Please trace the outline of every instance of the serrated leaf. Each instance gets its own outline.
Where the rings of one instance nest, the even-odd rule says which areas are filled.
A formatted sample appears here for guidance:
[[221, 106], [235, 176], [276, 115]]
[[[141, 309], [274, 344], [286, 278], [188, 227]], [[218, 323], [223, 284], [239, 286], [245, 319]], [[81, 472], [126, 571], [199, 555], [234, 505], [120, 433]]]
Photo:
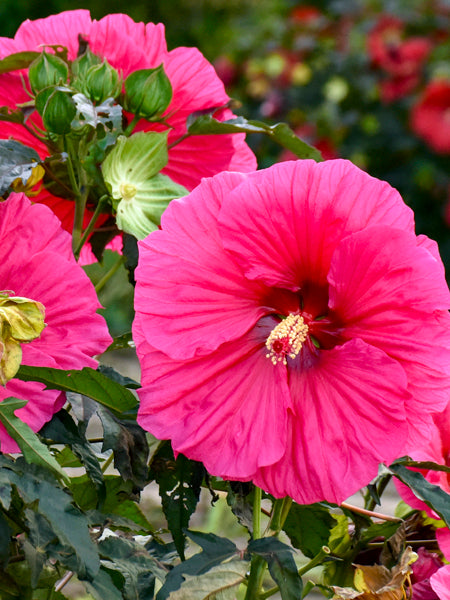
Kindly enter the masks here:
[[24, 381], [37, 381], [45, 384], [48, 389], [54, 389], [79, 393], [89, 397], [110, 409], [119, 413], [134, 409], [138, 403], [137, 399], [131, 391], [111, 380], [103, 374], [86, 366], [81, 370], [63, 370], [46, 367], [34, 367], [22, 365], [15, 377]]
[[296, 548], [300, 549], [305, 556], [312, 558], [318, 554], [323, 546], [326, 545], [330, 536], [330, 532], [336, 523], [327, 508], [319, 504], [315, 504], [307, 506], [293, 503], [284, 524], [283, 529], [291, 540], [292, 545]]
[[183, 582], [186, 575], [196, 576], [205, 573], [214, 567], [233, 557], [239, 553], [237, 547], [228, 539], [219, 537], [212, 533], [208, 534], [191, 531], [186, 531], [187, 536], [202, 548], [202, 552], [191, 557], [187, 560], [175, 566], [168, 574], [164, 584], [156, 596], [156, 600], [165, 600], [170, 597], [172, 592], [179, 589]]
[[450, 526], [450, 496], [441, 488], [428, 482], [421, 473], [409, 469], [400, 464], [393, 464], [389, 467], [393, 474], [410, 488], [416, 496], [431, 508], [437, 512], [444, 521], [449, 528]]
[[242, 583], [249, 568], [249, 563], [238, 559], [235, 559], [228, 562], [213, 567], [208, 571], [202, 575], [196, 576], [185, 575], [185, 580], [181, 585], [179, 589], [171, 593], [170, 600], [219, 600], [233, 600], [236, 596], [236, 587]]
[[147, 479], [147, 462], [149, 451], [145, 432], [137, 423], [120, 420], [115, 417], [110, 412], [99, 406], [98, 414], [101, 420], [104, 434], [102, 452], [112, 449], [114, 453], [114, 465], [121, 475], [124, 480], [131, 480], [137, 488], [142, 489], [145, 487]]
[[260, 556], [267, 562], [270, 574], [279, 587], [282, 600], [297, 600], [302, 597], [302, 591], [303, 587], [301, 578], [298, 573], [297, 567], [293, 555], [293, 549], [276, 538], [272, 537], [268, 537], [249, 541], [248, 552]]
[[98, 571], [100, 564], [97, 550], [90, 537], [87, 519], [72, 503], [72, 498], [60, 488], [45, 479], [45, 471], [31, 464], [26, 472], [21, 474], [14, 472], [10, 472], [10, 479], [16, 488], [25, 505], [33, 505], [34, 510], [45, 518], [67, 553], [68, 560], [80, 578], [92, 578]]
[[0, 403], [0, 420], [12, 438], [16, 441], [24, 456], [27, 462], [39, 465], [52, 471], [69, 486], [71, 480], [51, 453], [46, 445], [41, 442], [36, 434], [31, 429], [28, 425], [15, 416], [14, 411], [26, 405], [27, 401], [16, 399], [18, 398], [8, 397]]
[[184, 560], [184, 554], [185, 538], [183, 530], [188, 527], [190, 517], [194, 512], [198, 502], [205, 470], [202, 464], [188, 459], [180, 453], [175, 461], [170, 444], [162, 444], [158, 449], [152, 460], [150, 476], [154, 477], [159, 486], [159, 493], [162, 500], [162, 507], [167, 520], [169, 529], [173, 537], [174, 542], [182, 560]]
[[110, 536], [99, 543], [99, 551], [102, 557], [102, 565], [109, 569], [117, 571], [124, 577], [123, 595], [126, 600], [153, 600], [154, 594], [155, 569], [159, 571], [159, 566], [156, 560], [150, 556], [144, 547], [133, 540], [129, 540], [113, 536]]
[[109, 600], [123, 600], [123, 596], [114, 583], [109, 573], [102, 568], [100, 570], [93, 580], [89, 581], [84, 581], [83, 583], [87, 591], [97, 600], [105, 600], [106, 598]]
[[79, 430], [70, 415], [63, 409], [55, 414], [50, 422], [46, 424], [40, 432], [42, 436], [50, 439], [59, 444], [65, 444], [69, 445], [73, 452], [82, 462], [90, 478], [96, 487], [99, 497], [99, 502], [103, 502], [105, 495], [105, 488], [102, 470], [99, 462], [91, 446], [84, 436]]
[[285, 148], [288, 149], [298, 157], [304, 159], [312, 159], [320, 162], [322, 158], [320, 151], [306, 143], [298, 137], [286, 123], [280, 123], [270, 126], [265, 123], [253, 120], [247, 120], [241, 116], [225, 121], [219, 121], [213, 118], [212, 113], [217, 109], [213, 109], [209, 114], [202, 114], [196, 117], [188, 119], [188, 132], [193, 135], [217, 134], [238, 133], [257, 133], [266, 135]]
[[0, 140], [0, 195], [4, 194], [15, 180], [20, 178], [25, 185], [32, 173], [33, 168], [40, 162], [40, 158], [38, 154], [34, 149], [24, 145], [14, 140]]
[[25, 52], [14, 53], [7, 56], [0, 61], [0, 74], [2, 74], [17, 70], [25, 69], [42, 53], [35, 51], [23, 51]]

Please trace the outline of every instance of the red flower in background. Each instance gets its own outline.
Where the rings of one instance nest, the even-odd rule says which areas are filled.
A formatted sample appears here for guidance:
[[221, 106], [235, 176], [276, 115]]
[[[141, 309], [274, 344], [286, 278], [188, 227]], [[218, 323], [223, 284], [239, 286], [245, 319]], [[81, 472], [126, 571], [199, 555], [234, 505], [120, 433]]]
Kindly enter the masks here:
[[391, 16], [383, 16], [371, 31], [368, 38], [368, 50], [372, 64], [385, 72], [388, 77], [381, 83], [381, 94], [384, 101], [389, 102], [405, 96], [415, 88], [420, 80], [420, 71], [432, 48], [432, 42], [427, 38], [419, 36], [404, 38], [404, 23], [398, 18]]
[[[167, 110], [167, 120], [170, 125], [169, 144], [178, 139], [186, 132], [186, 119], [193, 112], [225, 105], [229, 99], [220, 80], [211, 65], [196, 48], [177, 48], [169, 52], [166, 45], [163, 24], [136, 23], [125, 14], [108, 15], [98, 21], [92, 20], [88, 10], [74, 10], [34, 21], [25, 21], [18, 30], [14, 38], [0, 38], [0, 59], [15, 52], [30, 51], [40, 51], [44, 45], [60, 45], [68, 48], [69, 60], [75, 60], [79, 47], [78, 35], [82, 35], [89, 43], [90, 50], [127, 76], [136, 70], [157, 67], [162, 63], [173, 87], [173, 99]], [[225, 170], [248, 172], [256, 169], [256, 159], [245, 142], [243, 134], [190, 136], [169, 150], [169, 162], [163, 172], [175, 181], [191, 190], [200, 182], [201, 178]], [[28, 101], [29, 97], [23, 87], [21, 76], [27, 78], [26, 71], [0, 74], [0, 105], [14, 107], [19, 103]], [[0, 138], [13, 138], [36, 149], [42, 158], [48, 156], [47, 147], [35, 139], [22, 125], [0, 122]], [[58, 198], [44, 190], [33, 199], [50, 206], [61, 219], [65, 228], [71, 231], [73, 218], [73, 202]], [[136, 130], [162, 129], [142, 119], [137, 125]], [[221, 109], [216, 116], [221, 120], [232, 117], [231, 111]], [[39, 116], [35, 112], [29, 119], [37, 124], [41, 124]]]
[[411, 114], [411, 128], [416, 134], [427, 142], [427, 143], [435, 152], [443, 154], [450, 153], [450, 80], [439, 79], [429, 83], [418, 102], [413, 108]]
[[[71, 238], [48, 207], [41, 205], [32, 205], [24, 194], [11, 194], [6, 202], [0, 202], [0, 291], [10, 290], [15, 294], [44, 304], [46, 325], [39, 338], [22, 345], [22, 364], [67, 369], [80, 369], [86, 366], [96, 368], [98, 362], [91, 357], [103, 352], [111, 342], [105, 321], [96, 311], [100, 307], [93, 285], [81, 267], [76, 263], [71, 250]], [[39, 430], [65, 402], [65, 395], [59, 391], [46, 389], [44, 384], [11, 379], [4, 388], [0, 386], [0, 401], [12, 396], [29, 401], [27, 405], [17, 411], [17, 415], [35, 431]], [[0, 424], [1, 452], [16, 452], [19, 448]]]

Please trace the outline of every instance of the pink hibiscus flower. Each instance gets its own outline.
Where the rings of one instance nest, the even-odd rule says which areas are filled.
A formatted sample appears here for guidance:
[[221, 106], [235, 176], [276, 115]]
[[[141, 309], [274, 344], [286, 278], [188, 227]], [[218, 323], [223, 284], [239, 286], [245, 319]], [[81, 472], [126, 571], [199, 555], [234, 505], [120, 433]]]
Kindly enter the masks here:
[[[42, 303], [45, 308], [45, 327], [40, 337], [27, 344], [22, 344], [22, 364], [67, 369], [80, 369], [86, 366], [96, 368], [97, 362], [91, 357], [104, 351], [111, 341], [104, 319], [95, 312], [100, 306], [93, 286], [80, 266], [76, 263], [71, 250], [71, 236], [64, 231], [55, 215], [45, 206], [31, 204], [24, 194], [12, 194], [5, 202], [0, 203], [0, 289]], [[64, 403], [65, 395], [57, 391], [46, 390], [43, 384], [12, 379], [4, 387], [0, 387], [0, 401], [10, 396], [28, 400], [27, 405], [15, 413], [35, 431], [39, 430]], [[1, 452], [18, 452], [17, 446], [0, 424]]]
[[[137, 70], [157, 67], [162, 63], [173, 87], [173, 98], [166, 112], [170, 126], [169, 145], [186, 133], [186, 119], [191, 113], [225, 105], [229, 100], [222, 83], [211, 65], [197, 49], [180, 47], [169, 52], [166, 45], [163, 25], [136, 23], [125, 14], [108, 15], [98, 21], [92, 20], [88, 10], [74, 10], [34, 21], [25, 21], [18, 30], [14, 38], [0, 38], [0, 58], [22, 51], [41, 51], [43, 45], [61, 45], [68, 48], [68, 60], [74, 60], [77, 56], [80, 35], [87, 40], [91, 51], [108, 62], [122, 73], [124, 77]], [[169, 162], [163, 172], [175, 181], [191, 190], [199, 183], [202, 177], [213, 175], [224, 170], [247, 172], [256, 169], [256, 159], [244, 141], [244, 134], [189, 136], [169, 150]], [[0, 76], [0, 106], [12, 106], [30, 100], [23, 86], [21, 76], [27, 79], [26, 72], [14, 72]], [[6, 139], [10, 137], [35, 148], [42, 158], [48, 156], [47, 146], [37, 141], [22, 125], [0, 122], [0, 138]], [[34, 199], [43, 202], [52, 208], [60, 218], [65, 228], [71, 230], [73, 222], [73, 203], [53, 196], [45, 190]], [[134, 130], [160, 130], [161, 126], [141, 120]], [[215, 116], [221, 120], [232, 117], [230, 110], [220, 109]], [[39, 116], [35, 112], [29, 120], [41, 124]]]
[[446, 565], [438, 570], [435, 574], [432, 575], [430, 580], [432, 589], [435, 591], [439, 600], [450, 600], [450, 565]]
[[228, 479], [251, 480], [277, 497], [290, 496], [302, 504], [324, 500], [340, 502], [375, 477], [379, 463], [391, 461], [425, 438], [433, 426], [430, 413], [446, 406], [450, 389], [450, 335], [448, 309], [450, 297], [435, 242], [414, 234], [413, 214], [395, 190], [342, 159], [318, 164], [308, 160], [281, 163], [249, 175], [225, 173], [204, 181], [186, 198], [173, 201], [162, 218], [162, 228], [140, 242], [140, 261], [137, 271], [134, 334], [142, 369], [140, 425], [160, 438], [171, 439], [175, 450], [203, 463], [211, 473]]

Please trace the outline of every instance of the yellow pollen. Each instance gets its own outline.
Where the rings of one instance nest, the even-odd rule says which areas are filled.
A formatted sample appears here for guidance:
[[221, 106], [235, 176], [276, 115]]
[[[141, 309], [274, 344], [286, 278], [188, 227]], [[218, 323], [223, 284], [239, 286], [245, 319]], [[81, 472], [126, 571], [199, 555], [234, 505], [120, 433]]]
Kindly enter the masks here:
[[128, 183], [122, 183], [124, 184], [120, 184], [119, 189], [122, 199], [128, 201], [130, 200], [135, 196], [137, 192], [137, 188], [132, 184]]
[[268, 350], [266, 357], [270, 359], [273, 365], [282, 362], [285, 366], [287, 363], [287, 357], [294, 359], [299, 353], [303, 344], [307, 338], [308, 326], [300, 315], [291, 313], [276, 326], [271, 332], [266, 341], [266, 347]]

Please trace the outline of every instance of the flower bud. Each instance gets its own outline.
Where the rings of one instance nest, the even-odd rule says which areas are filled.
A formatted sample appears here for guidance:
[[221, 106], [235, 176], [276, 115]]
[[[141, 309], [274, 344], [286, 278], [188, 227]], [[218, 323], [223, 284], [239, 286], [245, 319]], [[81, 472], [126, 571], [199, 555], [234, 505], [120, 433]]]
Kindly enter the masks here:
[[161, 63], [156, 69], [147, 69], [136, 71], [128, 76], [125, 82], [125, 89], [124, 108], [135, 115], [149, 120], [162, 114], [168, 107], [172, 98], [172, 87]]
[[39, 302], [22, 297], [9, 296], [9, 292], [0, 292], [0, 382], [3, 386], [17, 373], [22, 359], [22, 353], [20, 344], [32, 341], [40, 335], [45, 325], [44, 320], [45, 310], [43, 305]]
[[99, 65], [102, 61], [102, 59], [90, 51], [89, 47], [87, 47], [86, 51], [80, 56], [72, 62], [71, 69], [72, 67], [72, 73], [75, 78], [84, 80], [86, 76], [88, 71], [92, 66]]
[[68, 75], [68, 65], [60, 58], [51, 53], [42, 52], [41, 55], [32, 62], [29, 68], [29, 80], [32, 91], [36, 94], [43, 89], [47, 87], [66, 83]]
[[71, 129], [71, 123], [76, 114], [76, 106], [72, 99], [72, 92], [68, 88], [58, 87], [48, 88], [43, 90], [37, 95], [35, 100], [36, 108], [42, 118], [45, 127], [48, 132], [60, 135], [69, 133]]
[[122, 83], [118, 72], [106, 61], [100, 64], [92, 66], [87, 70], [83, 87], [85, 95], [90, 98], [93, 102], [100, 104], [110, 97], [115, 98], [121, 91]]

